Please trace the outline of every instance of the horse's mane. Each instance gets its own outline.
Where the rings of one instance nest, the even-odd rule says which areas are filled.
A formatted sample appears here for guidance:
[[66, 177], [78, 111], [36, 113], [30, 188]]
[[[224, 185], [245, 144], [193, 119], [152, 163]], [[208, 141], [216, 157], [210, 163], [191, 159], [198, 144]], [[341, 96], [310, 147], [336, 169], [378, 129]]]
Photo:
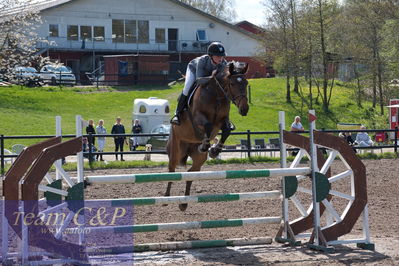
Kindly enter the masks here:
[[[234, 60], [227, 63], [223, 70], [219, 70], [217, 76], [216, 76], [219, 81], [221, 81], [225, 80], [228, 75], [236, 75], [245, 74], [244, 71], [245, 68], [247, 64], [243, 62], [235, 61]], [[233, 65], [234, 67], [234, 68], [233, 72], [230, 72], [230, 65]]]
[[232, 61], [228, 62], [226, 67], [225, 70], [226, 71], [228, 71], [229, 67], [231, 64], [234, 65], [234, 69], [233, 73], [229, 73], [232, 75], [244, 74], [243, 72], [246, 66], [246, 63], [237, 61]]

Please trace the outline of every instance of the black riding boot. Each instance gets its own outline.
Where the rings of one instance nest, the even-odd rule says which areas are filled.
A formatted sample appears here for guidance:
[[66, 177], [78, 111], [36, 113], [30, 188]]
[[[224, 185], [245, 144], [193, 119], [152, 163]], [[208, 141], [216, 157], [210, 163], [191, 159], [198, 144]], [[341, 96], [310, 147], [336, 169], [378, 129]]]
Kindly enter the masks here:
[[175, 114], [172, 118], [170, 122], [171, 124], [180, 125], [180, 117], [181, 113], [184, 109], [186, 106], [188, 98], [188, 96], [186, 96], [183, 94], [181, 94], [178, 100], [178, 104], [176, 109]]

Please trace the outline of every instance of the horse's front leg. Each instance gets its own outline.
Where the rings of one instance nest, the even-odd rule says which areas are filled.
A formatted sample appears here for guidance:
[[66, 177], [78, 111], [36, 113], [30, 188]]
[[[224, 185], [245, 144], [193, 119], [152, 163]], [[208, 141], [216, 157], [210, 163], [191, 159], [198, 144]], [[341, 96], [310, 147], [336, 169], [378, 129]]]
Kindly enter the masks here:
[[201, 144], [199, 145], [198, 150], [201, 152], [207, 152], [209, 150], [210, 146], [210, 137], [212, 132], [213, 126], [211, 123], [207, 122], [204, 124], [205, 134], [205, 138], [203, 139]]
[[228, 122], [229, 120], [227, 119], [223, 124], [222, 129], [221, 127], [222, 133], [222, 135], [220, 141], [214, 146], [209, 150], [209, 156], [214, 159], [220, 154], [224, 146], [225, 141], [226, 141], [229, 136], [231, 132], [231, 128]]

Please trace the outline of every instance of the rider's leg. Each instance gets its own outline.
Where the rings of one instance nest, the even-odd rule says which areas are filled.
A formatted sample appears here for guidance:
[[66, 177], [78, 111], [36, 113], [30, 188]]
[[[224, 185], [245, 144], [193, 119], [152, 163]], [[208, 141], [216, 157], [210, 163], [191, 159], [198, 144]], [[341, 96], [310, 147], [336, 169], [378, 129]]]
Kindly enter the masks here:
[[175, 113], [170, 122], [173, 124], [180, 125], [180, 116], [187, 103], [188, 98], [188, 94], [190, 90], [196, 79], [195, 75], [188, 67], [187, 69], [185, 79], [185, 85], [181, 95], [180, 95], [177, 107]]

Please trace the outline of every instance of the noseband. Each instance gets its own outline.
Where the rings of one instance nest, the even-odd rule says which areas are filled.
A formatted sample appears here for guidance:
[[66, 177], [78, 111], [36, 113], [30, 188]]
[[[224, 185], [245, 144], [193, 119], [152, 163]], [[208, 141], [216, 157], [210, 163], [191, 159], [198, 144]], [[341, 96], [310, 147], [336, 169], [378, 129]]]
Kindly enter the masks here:
[[[228, 101], [231, 101], [238, 107], [242, 99], [247, 99], [247, 96], [245, 95], [245, 91], [244, 93], [241, 92], [240, 94], [233, 97], [232, 97], [231, 93], [228, 93], [231, 95], [228, 95], [217, 79], [218, 78], [214, 77], [219, 89], [222, 91], [225, 97]], [[237, 74], [235, 75], [231, 75], [230, 78], [233, 77], [241, 76], [244, 77], [244, 74]], [[226, 91], [230, 92], [231, 91], [231, 86], [229, 82], [228, 86], [228, 90]], [[238, 99], [238, 103], [237, 101]]]

